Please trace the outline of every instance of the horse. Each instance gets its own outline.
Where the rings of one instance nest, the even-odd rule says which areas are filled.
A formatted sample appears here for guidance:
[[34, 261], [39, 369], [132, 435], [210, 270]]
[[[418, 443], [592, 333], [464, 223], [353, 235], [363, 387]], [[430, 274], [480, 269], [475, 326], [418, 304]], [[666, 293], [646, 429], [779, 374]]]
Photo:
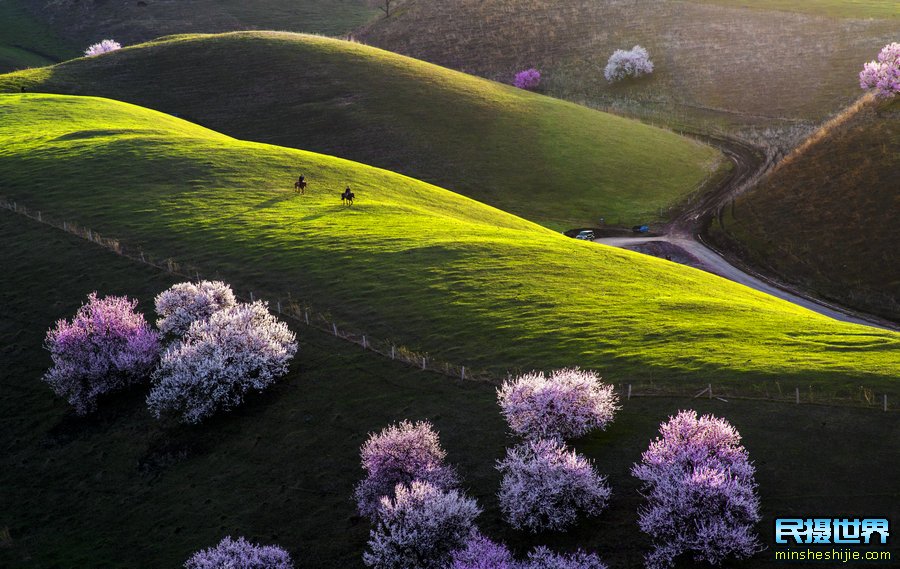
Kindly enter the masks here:
[[305, 189], [307, 186], [307, 182], [303, 180], [298, 180], [294, 185], [294, 191], [302, 195], [305, 193]]
[[352, 191], [348, 189], [344, 191], [341, 195], [342, 204], [345, 204], [349, 206], [352, 206], [355, 195]]

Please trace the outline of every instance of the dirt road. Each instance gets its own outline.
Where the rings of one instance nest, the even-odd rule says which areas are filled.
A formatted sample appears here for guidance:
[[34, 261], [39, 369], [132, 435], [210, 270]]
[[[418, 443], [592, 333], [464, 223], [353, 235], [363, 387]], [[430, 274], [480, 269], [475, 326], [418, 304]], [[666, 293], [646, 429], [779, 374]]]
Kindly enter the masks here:
[[823, 301], [749, 269], [736, 266], [737, 261], [710, 247], [703, 239], [703, 232], [712, 218], [735, 197], [752, 187], [774, 166], [774, 159], [751, 145], [731, 139], [716, 137], [705, 137], [707, 142], [716, 146], [731, 159], [735, 166], [727, 179], [713, 189], [687, 205], [679, 216], [663, 229], [663, 235], [651, 237], [612, 237], [596, 239], [597, 243], [633, 250], [640, 250], [653, 243], [666, 243], [684, 253], [683, 257], [692, 259], [691, 265], [837, 320], [900, 332], [900, 327], [877, 317], [861, 313]]

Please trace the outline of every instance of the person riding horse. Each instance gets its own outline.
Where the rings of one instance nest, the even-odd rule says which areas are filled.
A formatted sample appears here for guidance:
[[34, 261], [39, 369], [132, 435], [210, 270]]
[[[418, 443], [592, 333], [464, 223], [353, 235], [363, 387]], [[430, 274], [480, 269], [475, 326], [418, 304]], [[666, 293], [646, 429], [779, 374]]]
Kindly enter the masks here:
[[348, 185], [341, 196], [342, 203], [346, 203], [348, 206], [352, 206], [355, 195], [351, 190]]
[[300, 175], [297, 181], [294, 185], [295, 191], [303, 195], [307, 186], [307, 182], [305, 180], [305, 176]]

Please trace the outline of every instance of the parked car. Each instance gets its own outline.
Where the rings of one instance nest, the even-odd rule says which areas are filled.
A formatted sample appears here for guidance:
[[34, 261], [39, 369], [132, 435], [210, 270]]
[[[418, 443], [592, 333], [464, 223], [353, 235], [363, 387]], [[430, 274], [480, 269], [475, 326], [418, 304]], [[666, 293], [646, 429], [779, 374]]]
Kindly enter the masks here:
[[632, 231], [635, 233], [648, 233], [650, 229], [648, 225], [637, 225], [632, 227]]
[[589, 230], [585, 230], [579, 232], [575, 237], [575, 239], [582, 240], [592, 241], [595, 239], [595, 235], [593, 231]]

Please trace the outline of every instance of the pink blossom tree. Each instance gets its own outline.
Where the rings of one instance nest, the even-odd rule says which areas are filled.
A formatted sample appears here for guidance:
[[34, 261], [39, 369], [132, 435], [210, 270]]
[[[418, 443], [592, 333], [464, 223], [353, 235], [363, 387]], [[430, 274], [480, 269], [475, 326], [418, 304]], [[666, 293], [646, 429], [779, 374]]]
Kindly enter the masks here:
[[616, 50], [610, 57], [603, 73], [608, 82], [615, 82], [630, 77], [638, 77], [652, 73], [654, 69], [654, 65], [650, 59], [648, 51], [639, 45], [635, 45], [631, 50]]
[[429, 421], [413, 422], [403, 421], [397, 425], [388, 426], [379, 433], [372, 433], [360, 449], [362, 465], [367, 474], [366, 478], [356, 487], [355, 496], [360, 514], [372, 518], [380, 508], [382, 496], [392, 497], [397, 484], [407, 485], [416, 480], [424, 481], [442, 490], [449, 490], [457, 485], [458, 479], [454, 469], [444, 464], [446, 453], [441, 447], [438, 435]]
[[43, 379], [57, 395], [65, 397], [80, 416], [96, 410], [98, 397], [148, 379], [159, 357], [160, 347], [158, 334], [149, 327], [143, 315], [135, 312], [137, 301], [125, 297], [109, 296], [99, 299], [96, 293], [92, 293], [70, 322], [64, 319], [58, 321], [55, 327], [48, 331], [44, 347], [49, 350], [54, 366], [44, 374]]
[[367, 550], [363, 557], [364, 564], [375, 569], [444, 569], [451, 561], [452, 553], [464, 547], [475, 530], [474, 519], [482, 512], [474, 500], [461, 495], [455, 490], [445, 491], [425, 481], [414, 481], [408, 485], [398, 484], [394, 491], [394, 499], [386, 496], [381, 499], [376, 528], [371, 531]]
[[194, 321], [206, 320], [217, 311], [233, 307], [237, 304], [233, 291], [228, 284], [218, 281], [205, 281], [177, 283], [155, 297], [155, 310], [160, 317], [157, 321], [157, 326], [163, 334], [178, 336], [183, 335]]
[[185, 569], [293, 569], [294, 567], [289, 555], [285, 550], [277, 546], [265, 546], [251, 543], [241, 536], [236, 541], [229, 536], [224, 538], [217, 546], [197, 552], [183, 564]]
[[612, 385], [602, 383], [598, 375], [594, 372], [573, 368], [554, 371], [548, 377], [542, 372], [535, 372], [521, 376], [505, 383], [498, 389], [498, 400], [503, 414], [513, 432], [528, 439], [551, 438], [565, 439], [582, 436], [596, 429], [603, 430], [613, 419], [618, 408], [618, 400]]
[[508, 450], [506, 458], [498, 462], [497, 469], [503, 474], [499, 496], [500, 506], [506, 520], [515, 528], [536, 532], [544, 530], [564, 530], [575, 522], [580, 513], [592, 516], [597, 515], [605, 508], [611, 492], [605, 478], [597, 473], [585, 457], [567, 449], [562, 443], [554, 440], [535, 440]]
[[178, 414], [184, 423], [198, 423], [219, 411], [225, 411], [240, 405], [248, 392], [264, 390], [287, 372], [289, 363], [297, 351], [295, 336], [284, 323], [276, 319], [269, 311], [266, 303], [258, 301], [250, 304], [241, 304], [213, 313], [208, 320], [195, 321], [180, 340], [167, 349], [153, 375], [153, 386], [147, 399], [149, 409], [158, 418], [167, 413]]
[[875, 89], [878, 96], [883, 97], [892, 97], [900, 92], [900, 43], [895, 42], [885, 46], [879, 54], [877, 60], [865, 64], [859, 76], [861, 89]]
[[88, 57], [92, 57], [121, 49], [122, 46], [117, 42], [111, 39], [105, 39], [100, 42], [91, 45], [85, 49], [84, 55]]
[[529, 90], [533, 90], [537, 89], [541, 82], [541, 73], [537, 69], [531, 68], [519, 72], [515, 75], [514, 82], [514, 86], [521, 89]]
[[476, 531], [467, 541], [464, 547], [453, 552], [450, 569], [522, 569], [519, 563], [515, 561], [510, 551], [505, 545], [496, 543]]
[[760, 518], [754, 471], [738, 432], [726, 420], [707, 415], [698, 418], [696, 411], [683, 411], [660, 426], [660, 435], [642, 455], [642, 461], [632, 467], [632, 474], [643, 482], [643, 491], [648, 504], [640, 510], [639, 527], [654, 539], [655, 550], [646, 557], [647, 569], [660, 569], [673, 566], [675, 558], [684, 553], [692, 553], [695, 560], [719, 565], [726, 557], [747, 558], [761, 548], [753, 528]]

